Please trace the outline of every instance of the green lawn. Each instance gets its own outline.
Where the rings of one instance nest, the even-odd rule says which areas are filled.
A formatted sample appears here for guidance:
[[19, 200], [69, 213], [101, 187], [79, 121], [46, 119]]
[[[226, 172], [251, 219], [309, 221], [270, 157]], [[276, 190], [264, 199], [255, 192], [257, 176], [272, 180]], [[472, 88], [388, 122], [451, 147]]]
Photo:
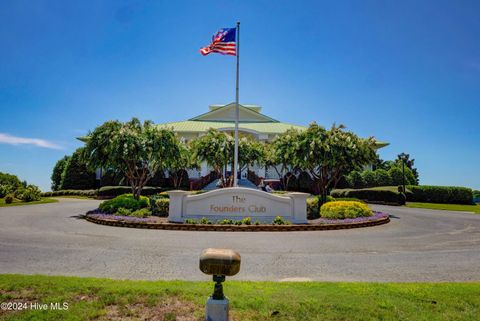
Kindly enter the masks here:
[[14, 200], [13, 203], [9, 204], [6, 204], [4, 200], [4, 198], [0, 198], [0, 207], [14, 206], [33, 205], [38, 204], [42, 204], [58, 202], [58, 200], [50, 198], [43, 198], [39, 201], [25, 202], [23, 202], [19, 200]]
[[449, 204], [426, 203], [414, 202], [407, 202], [406, 206], [412, 208], [421, 208], [432, 209], [441, 210], [460, 211], [473, 212], [479, 214], [480, 214], [480, 204], [472, 205]]
[[[480, 283], [415, 283], [411, 284], [393, 283], [342, 283], [320, 282], [287, 283], [226, 281], [225, 288], [226, 295], [230, 298], [232, 319], [245, 321], [254, 320], [394, 320], [477, 320], [480, 313]], [[51, 310], [43, 311], [29, 309], [15, 312], [0, 311], [0, 320], [138, 320], [142, 317], [147, 320], [155, 316], [160, 320], [202, 320], [206, 298], [213, 289], [213, 282], [157, 281], [126, 281], [86, 278], [12, 275], [0, 275], [0, 302], [22, 302], [46, 304], [67, 302], [68, 306], [66, 311]]]

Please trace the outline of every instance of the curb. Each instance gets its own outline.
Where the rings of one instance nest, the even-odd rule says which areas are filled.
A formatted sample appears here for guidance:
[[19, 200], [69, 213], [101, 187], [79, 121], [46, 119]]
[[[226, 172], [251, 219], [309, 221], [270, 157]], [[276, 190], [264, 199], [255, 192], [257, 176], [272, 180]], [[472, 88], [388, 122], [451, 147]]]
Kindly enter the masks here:
[[120, 227], [149, 229], [170, 230], [199, 231], [246, 232], [268, 232], [291, 231], [309, 231], [332, 230], [349, 229], [382, 225], [390, 222], [390, 218], [388, 216], [377, 220], [357, 223], [333, 224], [310, 224], [288, 225], [229, 225], [207, 224], [193, 224], [171, 223], [138, 223], [108, 220], [103, 220], [86, 215], [85, 219], [90, 222], [97, 224]]

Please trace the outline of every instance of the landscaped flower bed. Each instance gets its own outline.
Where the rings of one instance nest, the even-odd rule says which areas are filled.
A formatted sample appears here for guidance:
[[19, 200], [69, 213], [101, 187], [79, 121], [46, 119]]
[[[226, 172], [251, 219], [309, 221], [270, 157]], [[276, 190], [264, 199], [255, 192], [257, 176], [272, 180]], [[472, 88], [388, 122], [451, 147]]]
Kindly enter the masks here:
[[[213, 220], [205, 217], [198, 219], [188, 218], [182, 223], [171, 223], [166, 216], [161, 217], [151, 215], [158, 212], [159, 207], [163, 215], [168, 213], [168, 204], [158, 203], [167, 199], [162, 197], [156, 200], [143, 197], [137, 200], [130, 194], [125, 194], [100, 204], [98, 209], [88, 212], [86, 216], [87, 220], [99, 224], [128, 227], [163, 229], [203, 230], [222, 231], [285, 231], [308, 230], [335, 229], [369, 226], [383, 224], [389, 221], [388, 214], [372, 211], [366, 204], [355, 201], [332, 201], [322, 205], [321, 212], [323, 217], [311, 220], [306, 224], [292, 224], [281, 216], [275, 217], [271, 223], [262, 222], [252, 217], [247, 216], [240, 220], [228, 219]], [[156, 205], [152, 208], [153, 200]]]
[[315, 219], [310, 221], [311, 224], [340, 224], [359, 223], [364, 222], [375, 221], [381, 219], [387, 218], [390, 216], [386, 213], [373, 211], [374, 214], [371, 216], [354, 218], [338, 219], [321, 218]]

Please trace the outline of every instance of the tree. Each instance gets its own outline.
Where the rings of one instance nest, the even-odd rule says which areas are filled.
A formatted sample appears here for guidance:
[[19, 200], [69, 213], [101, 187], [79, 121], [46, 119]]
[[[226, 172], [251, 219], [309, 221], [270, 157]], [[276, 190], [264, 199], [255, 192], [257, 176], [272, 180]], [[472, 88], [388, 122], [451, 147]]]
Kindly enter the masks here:
[[64, 170], [66, 164], [70, 157], [65, 155], [62, 159], [58, 160], [53, 169], [51, 177], [52, 185], [51, 183], [51, 188], [53, 191], [57, 191], [61, 188], [61, 184], [62, 174]]
[[395, 164], [401, 168], [404, 159], [406, 168], [410, 169], [411, 172], [414, 177], [414, 181], [409, 183], [412, 185], [418, 185], [419, 183], [419, 175], [418, 170], [414, 166], [415, 159], [410, 159], [410, 154], [402, 153], [397, 155], [397, 159], [395, 160]]
[[239, 140], [239, 159], [240, 171], [242, 171], [249, 166], [253, 166], [255, 164], [259, 164], [264, 162], [265, 154], [264, 144], [244, 137]]
[[313, 122], [307, 130], [299, 132], [297, 138], [297, 143], [293, 152], [294, 166], [306, 171], [311, 175], [321, 195], [323, 203], [325, 202], [328, 190], [334, 187], [343, 175], [353, 169], [367, 164], [375, 160], [375, 140], [372, 138], [362, 139], [353, 133], [345, 131], [343, 125], [338, 126], [333, 125], [329, 131]]
[[[268, 167], [272, 167], [277, 173], [280, 178], [281, 176], [281, 184], [283, 189], [287, 191], [290, 184], [290, 180], [295, 177], [293, 174], [299, 171], [292, 165], [295, 161], [294, 155], [297, 142], [297, 137], [299, 133], [297, 130], [290, 129], [283, 134], [277, 137], [272, 143], [265, 146], [265, 151], [264, 164]], [[292, 175], [287, 175], [289, 173]]]
[[79, 148], [65, 162], [63, 170], [61, 174], [61, 182], [59, 188], [63, 190], [70, 189], [76, 189], [80, 190], [85, 189], [91, 189], [95, 188], [95, 173], [93, 169], [88, 168], [87, 164], [83, 157], [83, 148]]
[[232, 180], [229, 183], [222, 174], [222, 170], [229, 162], [232, 158], [234, 153], [234, 138], [225, 132], [220, 132], [214, 129], [210, 129], [206, 134], [192, 141], [191, 145], [193, 153], [193, 157], [197, 163], [206, 162], [221, 178], [223, 186], [231, 186]]
[[124, 123], [117, 121], [108, 121], [91, 132], [88, 137], [84, 152], [84, 156], [88, 163], [90, 169], [101, 168], [110, 168], [118, 171], [124, 174], [128, 181], [132, 189], [132, 193], [136, 199], [139, 199], [142, 190], [146, 183], [159, 169], [164, 168], [171, 164], [173, 159], [178, 157], [179, 153], [179, 142], [172, 130], [159, 128], [150, 121], [146, 121], [142, 123], [135, 117], [131, 121]]
[[14, 192], [18, 189], [23, 187], [23, 185], [27, 185], [21, 182], [16, 175], [5, 173], [0, 172], [0, 198], [2, 198], [9, 194]]
[[27, 185], [26, 182], [21, 182], [16, 175], [5, 173], [0, 172], [0, 198], [2, 198], [9, 194], [14, 192], [19, 189], [24, 187]]
[[199, 169], [198, 163], [193, 156], [191, 151], [189, 147], [183, 143], [179, 143], [179, 152], [177, 157], [171, 160], [170, 164], [168, 166], [170, 175], [172, 179], [173, 186], [178, 189], [187, 178], [188, 180], [188, 173], [185, 171], [188, 169]]

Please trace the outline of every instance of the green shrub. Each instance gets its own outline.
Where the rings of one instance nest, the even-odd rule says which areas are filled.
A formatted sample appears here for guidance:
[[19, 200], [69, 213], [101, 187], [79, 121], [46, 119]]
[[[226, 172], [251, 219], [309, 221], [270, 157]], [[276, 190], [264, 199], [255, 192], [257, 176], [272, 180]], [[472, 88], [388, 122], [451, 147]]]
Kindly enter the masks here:
[[365, 187], [372, 187], [376, 185], [376, 177], [373, 171], [369, 170], [366, 170], [361, 173], [362, 180]]
[[168, 200], [169, 196], [168, 193], [166, 192], [168, 191], [165, 191], [158, 193], [157, 196], [163, 198], [167, 198]]
[[364, 201], [357, 198], [349, 197], [351, 198], [344, 197], [346, 198], [336, 198], [333, 200], [338, 201], [355, 201], [364, 203]]
[[0, 198], [3, 198], [7, 195], [11, 193], [16, 189], [12, 187], [14, 186], [8, 185], [0, 185]]
[[197, 220], [193, 219], [186, 219], [184, 223], [187, 224], [197, 224]]
[[14, 199], [14, 196], [11, 194], [7, 195], [6, 195], [4, 199], [4, 200], [6, 204], [10, 204], [13, 203]]
[[33, 185], [28, 185], [26, 188], [22, 189], [17, 189], [18, 193], [15, 194], [15, 197], [25, 202], [39, 201], [41, 198], [41, 192], [39, 188], [37, 186]]
[[335, 201], [324, 204], [321, 208], [320, 216], [324, 218], [339, 219], [354, 218], [361, 217], [372, 216], [373, 214], [372, 210], [365, 204], [360, 202], [352, 201]]
[[144, 208], [131, 212], [130, 216], [132, 216], [142, 218], [147, 217], [152, 215], [152, 212], [147, 208]]
[[[114, 197], [132, 192], [132, 191], [131, 187], [127, 186], [102, 186], [98, 191], [98, 196], [103, 197]], [[163, 191], [165, 189], [158, 187], [151, 187], [147, 186], [142, 189], [142, 195], [147, 196], [154, 195], [159, 193]]]
[[476, 203], [480, 203], [480, 191], [478, 190], [474, 190], [473, 193], [473, 202]]
[[275, 225], [289, 225], [292, 223], [287, 220], [286, 220], [281, 216], [277, 216], [273, 219], [272, 224]]
[[223, 225], [229, 225], [234, 224], [234, 221], [231, 219], [224, 219], [219, 221], [216, 223]]
[[96, 197], [97, 195], [97, 190], [91, 190], [61, 190], [49, 192], [46, 192], [42, 193], [43, 198], [44, 197], [48, 197], [67, 196], [75, 196], [92, 197]]
[[119, 215], [128, 216], [132, 213], [132, 210], [127, 208], [119, 207], [121, 208], [118, 208], [115, 214]]
[[[388, 172], [391, 178], [391, 181], [389, 185], [403, 185], [403, 172], [401, 167], [396, 166], [392, 166], [389, 170]], [[412, 185], [416, 184], [416, 180], [414, 175], [412, 171], [411, 171], [406, 165], [404, 169], [405, 173], [405, 184], [408, 185]]]
[[[319, 217], [319, 210], [320, 196], [314, 196], [307, 198], [307, 218], [310, 219], [314, 219]], [[328, 194], [326, 201], [327, 202], [335, 201], [336, 199]]]
[[319, 201], [317, 196], [315, 196], [307, 198], [307, 218], [310, 219], [314, 219], [319, 217], [318, 202]]
[[252, 224], [252, 220], [251, 217], [246, 217], [242, 219], [242, 223], [246, 225], [250, 225]]
[[384, 189], [380, 187], [376, 188], [354, 189], [342, 189], [332, 190], [331, 195], [335, 198], [355, 198], [369, 202], [374, 202], [390, 204], [405, 205], [405, 195], [393, 189], [387, 187]]
[[357, 171], [352, 171], [347, 175], [346, 180], [348, 184], [351, 188], [360, 188], [364, 187], [364, 182], [361, 174]]
[[168, 198], [160, 198], [155, 200], [155, 206], [153, 209], [153, 214], [157, 216], [161, 216], [165, 217], [168, 216], [169, 212], [169, 204], [170, 202]]
[[26, 185], [26, 181], [22, 183], [16, 175], [0, 172], [0, 186], [4, 186], [9, 187], [9, 191], [6, 192], [5, 195], [10, 193], [16, 190], [16, 189]]
[[211, 222], [207, 219], [209, 218], [203, 217], [199, 220], [200, 225], [201, 224], [211, 224]]
[[134, 211], [142, 208], [149, 207], [149, 200], [147, 197], [141, 196], [139, 200], [135, 199], [132, 194], [123, 194], [125, 195], [118, 196], [110, 200], [102, 202], [99, 207], [100, 210], [105, 213], [116, 213], [120, 207], [121, 208], [129, 209], [130, 211]]
[[407, 194], [407, 200], [414, 202], [442, 203], [459, 204], [473, 204], [473, 192], [470, 188], [450, 186], [435, 186], [421, 185], [419, 186], [411, 185], [407, 187], [412, 193], [411, 195]]
[[389, 186], [392, 180], [390, 175], [389, 172], [383, 169], [378, 169], [373, 172], [375, 176], [375, 186]]

